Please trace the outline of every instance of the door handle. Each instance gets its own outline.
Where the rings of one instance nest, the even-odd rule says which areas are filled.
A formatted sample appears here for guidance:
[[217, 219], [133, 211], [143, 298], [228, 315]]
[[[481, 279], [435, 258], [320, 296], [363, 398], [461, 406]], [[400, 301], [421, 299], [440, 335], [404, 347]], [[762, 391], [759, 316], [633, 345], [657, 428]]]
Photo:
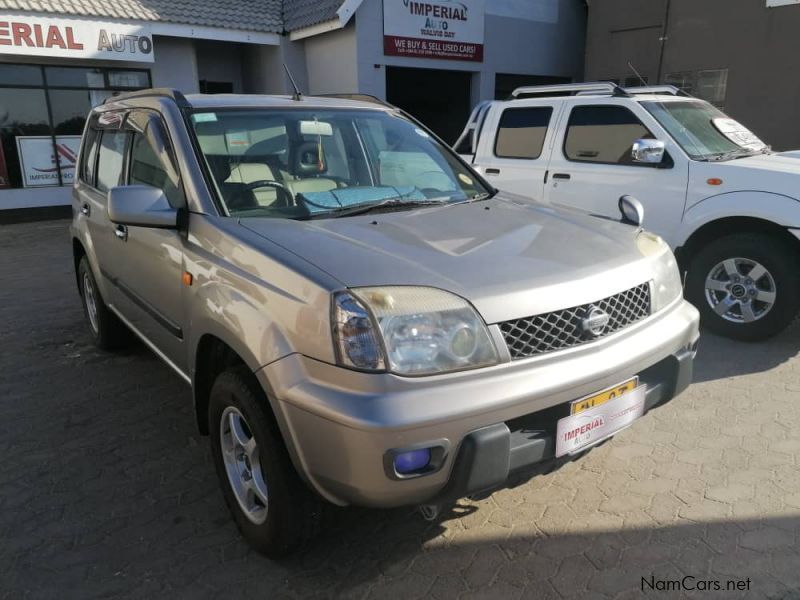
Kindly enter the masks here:
[[485, 170], [485, 174], [488, 175], [499, 175], [500, 173], [500, 169], [496, 168], [486, 168]]
[[570, 180], [571, 178], [570, 174], [562, 173], [554, 173], [552, 176], [553, 179], [564, 180]]
[[90, 206], [88, 203], [83, 203], [80, 208], [81, 215], [82, 214], [86, 216], [89, 216], [91, 211]]
[[128, 228], [124, 225], [118, 225], [114, 231], [116, 237], [122, 241], [127, 241], [128, 235]]

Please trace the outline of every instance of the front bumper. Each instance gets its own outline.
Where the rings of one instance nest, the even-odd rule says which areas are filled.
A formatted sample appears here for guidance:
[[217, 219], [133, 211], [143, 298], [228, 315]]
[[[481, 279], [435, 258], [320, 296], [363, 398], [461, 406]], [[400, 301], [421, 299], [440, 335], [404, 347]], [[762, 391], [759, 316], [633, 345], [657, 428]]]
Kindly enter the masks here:
[[[555, 447], [555, 423], [569, 412], [568, 402], [638, 375], [647, 386], [647, 410], [673, 398], [689, 385], [698, 333], [698, 312], [682, 299], [661, 312], [618, 333], [591, 344], [543, 356], [465, 372], [421, 378], [404, 378], [389, 374], [366, 374], [348, 370], [293, 354], [256, 372], [266, 389], [296, 468], [312, 488], [334, 504], [388, 507], [439, 502], [501, 487], [511, 474], [552, 467]], [[435, 471], [407, 479], [393, 477], [386, 464], [387, 453], [433, 444], [445, 449]]]

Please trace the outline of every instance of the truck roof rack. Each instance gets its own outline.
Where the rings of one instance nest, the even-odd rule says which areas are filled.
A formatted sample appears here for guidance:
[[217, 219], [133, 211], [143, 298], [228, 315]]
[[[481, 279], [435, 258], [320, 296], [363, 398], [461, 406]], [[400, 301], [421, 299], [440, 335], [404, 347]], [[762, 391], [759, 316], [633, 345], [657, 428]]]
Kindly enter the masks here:
[[683, 96], [688, 96], [690, 95], [673, 85], [664, 84], [666, 85], [643, 86], [629, 87], [624, 88], [627, 93], [631, 95], [658, 94], [666, 94], [676, 96], [680, 95]]
[[191, 105], [182, 93], [178, 89], [164, 88], [150, 88], [128, 92], [123, 92], [118, 95], [112, 96], [104, 100], [103, 104], [112, 101], [126, 100], [132, 98], [155, 97], [164, 97], [172, 99], [181, 108], [191, 108]]
[[538, 97], [557, 96], [565, 96], [583, 94], [607, 94], [624, 97], [629, 96], [625, 89], [612, 82], [589, 82], [587, 83], [579, 83], [559, 84], [535, 86], [526, 86], [515, 89], [511, 94], [511, 98], [515, 99], [534, 96]]

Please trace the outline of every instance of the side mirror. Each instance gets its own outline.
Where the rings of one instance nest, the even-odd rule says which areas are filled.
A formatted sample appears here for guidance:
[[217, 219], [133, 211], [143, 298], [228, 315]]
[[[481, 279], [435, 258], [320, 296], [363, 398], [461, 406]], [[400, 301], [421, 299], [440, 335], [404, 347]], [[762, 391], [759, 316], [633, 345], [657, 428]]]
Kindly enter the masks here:
[[633, 162], [647, 164], [659, 164], [663, 161], [665, 153], [665, 143], [659, 140], [647, 139], [640, 139], [635, 141], [632, 147], [631, 155]]
[[619, 200], [618, 205], [621, 216], [621, 222], [638, 227], [642, 225], [644, 218], [644, 209], [641, 203], [635, 198], [629, 195], [623, 195]]
[[158, 228], [176, 228], [178, 211], [170, 205], [163, 190], [147, 185], [116, 186], [110, 190], [109, 189], [107, 207], [109, 218], [115, 224]]

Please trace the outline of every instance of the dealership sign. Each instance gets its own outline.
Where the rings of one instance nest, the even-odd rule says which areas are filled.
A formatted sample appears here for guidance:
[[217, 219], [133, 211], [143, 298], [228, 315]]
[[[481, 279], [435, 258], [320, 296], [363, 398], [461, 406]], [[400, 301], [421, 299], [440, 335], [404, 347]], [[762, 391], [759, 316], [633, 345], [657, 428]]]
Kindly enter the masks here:
[[8, 16], [0, 14], [0, 54], [13, 54], [31, 56], [49, 56], [66, 58], [117, 60], [144, 62], [154, 62], [153, 37], [149, 26], [144, 24], [119, 24], [97, 21], [24, 16]]
[[384, 0], [384, 51], [385, 55], [472, 61], [481, 62], [483, 58], [485, 0]]
[[23, 183], [25, 187], [43, 187], [59, 185], [58, 167], [61, 167], [61, 180], [64, 185], [69, 185], [73, 182], [81, 135], [62, 135], [55, 138], [55, 145], [51, 136], [18, 136], [16, 140]]

